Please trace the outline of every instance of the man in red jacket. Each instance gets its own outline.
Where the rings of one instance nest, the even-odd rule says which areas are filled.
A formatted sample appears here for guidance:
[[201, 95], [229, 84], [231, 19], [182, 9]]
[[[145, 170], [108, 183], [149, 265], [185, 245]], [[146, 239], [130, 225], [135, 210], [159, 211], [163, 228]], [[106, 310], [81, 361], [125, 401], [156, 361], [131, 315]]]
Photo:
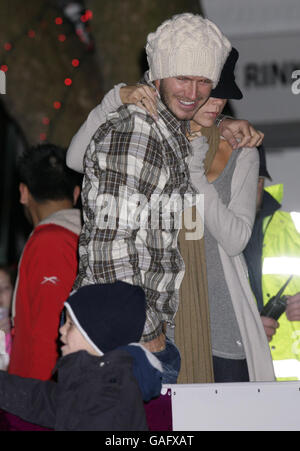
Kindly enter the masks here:
[[69, 295], [75, 279], [77, 270], [77, 254], [78, 238], [81, 225], [80, 210], [72, 207], [76, 204], [80, 191], [78, 175], [67, 167], [65, 163], [65, 150], [50, 144], [44, 144], [30, 149], [24, 152], [19, 161], [20, 193], [20, 201], [24, 206], [26, 215], [32, 223], [34, 228], [25, 246], [19, 264], [18, 274], [13, 303], [13, 343], [8, 372], [20, 376], [46, 380], [50, 379], [58, 356], [57, 339], [61, 312], [65, 301]]

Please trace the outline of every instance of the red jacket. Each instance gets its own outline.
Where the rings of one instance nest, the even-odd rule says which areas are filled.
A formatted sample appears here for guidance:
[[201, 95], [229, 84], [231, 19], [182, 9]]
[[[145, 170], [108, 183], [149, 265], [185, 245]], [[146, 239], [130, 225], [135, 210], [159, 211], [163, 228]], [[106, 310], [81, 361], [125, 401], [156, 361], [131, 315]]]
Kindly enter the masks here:
[[[26, 244], [19, 265], [18, 278], [15, 293], [14, 308], [15, 312], [13, 341], [8, 372], [20, 376], [45, 380], [50, 379], [58, 357], [58, 342], [60, 317], [64, 302], [70, 294], [77, 272], [77, 259], [78, 237], [80, 229], [80, 221], [79, 210], [62, 210], [41, 223], [33, 231]], [[64, 221], [63, 213], [68, 218]]]

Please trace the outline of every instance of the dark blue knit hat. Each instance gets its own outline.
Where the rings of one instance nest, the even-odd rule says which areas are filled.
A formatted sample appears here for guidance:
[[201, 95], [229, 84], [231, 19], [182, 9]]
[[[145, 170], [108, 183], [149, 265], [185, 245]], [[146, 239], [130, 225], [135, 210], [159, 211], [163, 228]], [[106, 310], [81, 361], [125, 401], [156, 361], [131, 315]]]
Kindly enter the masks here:
[[122, 281], [118, 281], [114, 283], [89, 285], [82, 287], [72, 294], [64, 304], [69, 313], [73, 321], [87, 340], [94, 348], [98, 353], [102, 354], [121, 346], [134, 342], [139, 342], [143, 333], [146, 317], [146, 302], [144, 290], [141, 287], [132, 285]]

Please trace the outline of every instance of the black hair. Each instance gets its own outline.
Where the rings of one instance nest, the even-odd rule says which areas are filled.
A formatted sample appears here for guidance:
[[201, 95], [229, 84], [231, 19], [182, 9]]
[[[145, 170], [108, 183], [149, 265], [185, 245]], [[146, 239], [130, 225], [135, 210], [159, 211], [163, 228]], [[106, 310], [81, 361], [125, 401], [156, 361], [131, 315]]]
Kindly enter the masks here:
[[81, 175], [67, 167], [66, 162], [66, 150], [53, 144], [41, 144], [29, 148], [24, 151], [19, 158], [17, 164], [19, 180], [27, 186], [34, 199], [38, 202], [43, 202], [49, 200], [61, 200], [66, 199], [73, 200], [73, 193], [76, 185], [81, 186]]

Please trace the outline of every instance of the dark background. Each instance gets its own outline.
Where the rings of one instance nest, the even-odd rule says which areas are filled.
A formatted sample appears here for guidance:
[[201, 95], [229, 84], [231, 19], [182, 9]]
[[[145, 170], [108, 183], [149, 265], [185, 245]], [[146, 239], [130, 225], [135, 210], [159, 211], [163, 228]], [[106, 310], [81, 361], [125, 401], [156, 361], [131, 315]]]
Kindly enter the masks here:
[[[184, 12], [202, 13], [199, 0], [92, 0], [80, 1], [58, 0], [0, 0], [0, 69], [4, 70], [6, 75], [6, 94], [0, 96], [0, 263], [16, 264], [20, 256], [31, 227], [26, 221], [18, 199], [18, 183], [16, 175], [16, 159], [26, 146], [33, 145], [43, 142], [51, 142], [67, 148], [72, 137], [86, 118], [90, 110], [100, 102], [105, 93], [118, 82], [134, 83], [138, 81], [147, 66], [144, 50], [147, 34], [153, 31], [165, 20], [176, 14]], [[67, 10], [71, 3], [79, 4], [79, 13], [70, 15]]]

